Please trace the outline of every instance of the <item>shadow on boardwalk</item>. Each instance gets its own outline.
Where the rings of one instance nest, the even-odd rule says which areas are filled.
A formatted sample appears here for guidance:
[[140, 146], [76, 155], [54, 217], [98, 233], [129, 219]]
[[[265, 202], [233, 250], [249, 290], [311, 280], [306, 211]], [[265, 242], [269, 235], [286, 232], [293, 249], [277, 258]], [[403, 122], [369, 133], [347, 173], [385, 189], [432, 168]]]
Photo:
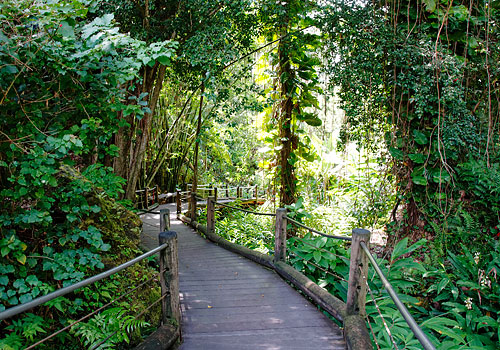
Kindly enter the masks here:
[[[341, 330], [314, 306], [280, 278], [277, 274], [249, 260], [205, 240], [176, 218], [174, 205], [168, 204], [156, 209], [169, 208], [171, 213], [171, 230], [177, 231], [179, 243], [179, 270], [182, 316], [183, 343], [179, 349], [190, 350], [201, 349], [205, 350], [272, 349], [346, 349]], [[147, 250], [158, 246], [159, 214], [147, 213], [142, 215], [144, 231], [141, 238], [142, 244]]]

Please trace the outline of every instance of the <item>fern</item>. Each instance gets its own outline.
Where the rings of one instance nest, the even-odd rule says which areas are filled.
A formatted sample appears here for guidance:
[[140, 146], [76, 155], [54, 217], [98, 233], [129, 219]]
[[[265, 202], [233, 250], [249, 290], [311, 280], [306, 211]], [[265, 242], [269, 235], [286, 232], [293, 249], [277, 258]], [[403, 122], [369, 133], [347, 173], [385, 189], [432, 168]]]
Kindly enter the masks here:
[[109, 349], [120, 343], [124, 342], [128, 344], [130, 341], [128, 334], [138, 329], [149, 326], [149, 323], [141, 320], [136, 320], [134, 316], [126, 315], [126, 310], [120, 307], [117, 307], [106, 310], [95, 316], [86, 323], [80, 323], [72, 327], [72, 331], [79, 337], [87, 348], [93, 348], [105, 339], [107, 340], [96, 349]]
[[11, 333], [4, 337], [4, 338], [0, 339], [0, 349], [5, 350], [14, 350], [22, 348], [23, 343], [22, 342], [22, 338], [18, 335], [14, 333]]
[[432, 228], [437, 238], [439, 238], [434, 241], [434, 247], [432, 247], [436, 250], [437, 256], [442, 257], [443, 257], [445, 252], [447, 248], [446, 235], [443, 228], [439, 225], [433, 221], [429, 221], [429, 224]]

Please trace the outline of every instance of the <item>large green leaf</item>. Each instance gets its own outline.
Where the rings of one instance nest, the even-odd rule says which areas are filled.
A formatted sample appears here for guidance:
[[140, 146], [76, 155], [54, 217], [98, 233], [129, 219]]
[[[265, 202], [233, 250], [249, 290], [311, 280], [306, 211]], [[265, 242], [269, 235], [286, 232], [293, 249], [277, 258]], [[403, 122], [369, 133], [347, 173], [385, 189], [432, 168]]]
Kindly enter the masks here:
[[75, 36], [74, 27], [70, 25], [67, 21], [62, 21], [64, 22], [61, 22], [58, 32], [60, 34], [64, 37], [69, 38], [75, 38]]
[[451, 319], [443, 317], [435, 317], [422, 322], [421, 327], [430, 329], [440, 334], [446, 335], [456, 340], [463, 345], [465, 343], [463, 331], [461, 331], [457, 322]]
[[320, 126], [322, 125], [322, 121], [321, 120], [316, 114], [312, 113], [303, 113], [297, 115], [297, 120], [302, 121], [311, 126]]
[[403, 151], [400, 150], [396, 148], [392, 147], [390, 147], [389, 150], [390, 153], [395, 159], [402, 160], [404, 159], [404, 155]]
[[416, 142], [420, 145], [424, 145], [428, 143], [428, 141], [427, 136], [423, 133], [417, 130], [414, 130], [413, 133], [414, 138], [415, 142]]
[[412, 161], [416, 163], [421, 164], [425, 163], [426, 159], [426, 156], [424, 154], [418, 153], [416, 154], [409, 154], [408, 156]]

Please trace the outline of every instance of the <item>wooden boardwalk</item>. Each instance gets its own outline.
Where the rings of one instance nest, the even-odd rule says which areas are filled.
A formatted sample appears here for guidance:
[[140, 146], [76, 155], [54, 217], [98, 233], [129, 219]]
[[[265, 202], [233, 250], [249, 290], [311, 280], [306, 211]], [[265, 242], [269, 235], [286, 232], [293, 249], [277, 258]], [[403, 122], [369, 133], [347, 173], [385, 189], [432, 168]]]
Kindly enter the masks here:
[[[247, 259], [226, 250], [202, 238], [176, 218], [174, 205], [168, 204], [154, 210], [169, 208], [171, 213], [171, 230], [177, 231], [179, 246], [179, 271], [182, 317], [183, 342], [179, 349], [186, 350], [201, 349], [205, 350], [272, 349], [345, 349], [345, 344], [341, 330], [314, 306], [273, 272]], [[158, 246], [159, 214], [146, 213], [142, 215], [144, 231], [142, 241], [143, 247], [150, 249]]]

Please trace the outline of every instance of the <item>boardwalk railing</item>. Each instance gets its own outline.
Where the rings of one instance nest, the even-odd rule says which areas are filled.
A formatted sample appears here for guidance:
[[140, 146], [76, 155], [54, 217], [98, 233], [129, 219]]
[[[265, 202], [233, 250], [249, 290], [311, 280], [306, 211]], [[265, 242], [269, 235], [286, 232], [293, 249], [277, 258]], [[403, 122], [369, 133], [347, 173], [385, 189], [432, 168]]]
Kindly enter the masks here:
[[[131, 260], [118, 266], [86, 279], [14, 307], [8, 309], [0, 313], [0, 321], [13, 319], [18, 316], [56, 298], [61, 297], [109, 277], [140, 262], [149, 257], [159, 253], [159, 272], [152, 277], [127, 291], [108, 303], [38, 341], [28, 346], [25, 350], [32, 349], [39, 345], [45, 343], [59, 334], [103, 311], [110, 306], [126, 297], [152, 282], [160, 280], [161, 293], [160, 297], [134, 316], [136, 320], [155, 305], [161, 302], [161, 320], [162, 326], [157, 332], [153, 333], [149, 341], [154, 342], [163, 339], [163, 344], [174, 344], [180, 336], [180, 326], [181, 317], [179, 295], [179, 286], [177, 244], [177, 234], [173, 231], [168, 231], [169, 225], [169, 209], [161, 209], [160, 214], [160, 230], [158, 247]], [[93, 346], [92, 349], [97, 349], [124, 328], [122, 323], [121, 328]], [[170, 336], [164, 337], [166, 332]]]
[[179, 215], [182, 211], [182, 202], [188, 202], [190, 210], [189, 211], [191, 219], [196, 217], [196, 210], [199, 201], [206, 201], [209, 197], [213, 197], [217, 200], [231, 200], [252, 201], [256, 203], [265, 195], [265, 192], [260, 192], [258, 185], [229, 187], [226, 183], [226, 186], [198, 185], [195, 193], [192, 190], [192, 185], [188, 183], [186, 191], [176, 190], [176, 196], [177, 212]]
[[[358, 350], [371, 349], [372, 347], [364, 318], [366, 315], [365, 308], [367, 287], [368, 263], [371, 263], [397, 308], [414, 334], [425, 350], [434, 350], [435, 347], [413, 318], [381, 270], [369, 249], [370, 231], [362, 229], [353, 229], [351, 237], [330, 235], [311, 228], [287, 216], [286, 209], [280, 208], [274, 213], [261, 213], [232, 206], [225, 203], [217, 202], [214, 197], [209, 197], [207, 201], [207, 223], [205, 227], [193, 220], [180, 215], [181, 219], [187, 221], [204, 233], [212, 240], [228, 249], [235, 251], [253, 260], [276, 270], [280, 275], [294, 284], [319, 305], [344, 324], [345, 337], [348, 348]], [[349, 261], [349, 271], [347, 297], [345, 304], [286, 263], [287, 257], [287, 227], [288, 223], [327, 238], [347, 241], [351, 243], [351, 255]], [[275, 220], [274, 254], [272, 258], [262, 254], [226, 241], [215, 234], [215, 209], [216, 205], [230, 208], [252, 214], [274, 216]], [[376, 304], [376, 300], [372, 297], [372, 301]], [[344, 259], [345, 257], [337, 256]]]
[[136, 207], [140, 209], [147, 209], [152, 205], [158, 203], [159, 203], [159, 199], [158, 186], [154, 186], [153, 188], [148, 188], [142, 189], [135, 191], [136, 197]]

